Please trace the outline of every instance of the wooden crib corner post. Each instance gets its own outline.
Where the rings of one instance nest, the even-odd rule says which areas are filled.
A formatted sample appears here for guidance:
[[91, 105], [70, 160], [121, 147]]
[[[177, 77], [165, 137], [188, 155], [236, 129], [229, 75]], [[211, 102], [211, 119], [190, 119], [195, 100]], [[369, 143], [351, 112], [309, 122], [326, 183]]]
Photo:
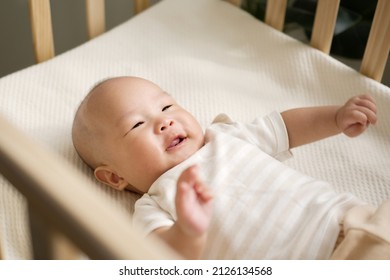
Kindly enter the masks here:
[[53, 37], [51, 16], [50, 5], [50, 0], [29, 0], [29, 7], [31, 24], [33, 41], [36, 62], [39, 63], [54, 57], [54, 42]]
[[106, 27], [105, 26], [105, 0], [86, 0], [86, 12], [87, 30], [88, 38], [91, 39], [105, 32]]
[[137, 14], [143, 11], [149, 7], [150, 5], [150, 4], [149, 0], [135, 0], [134, 3], [134, 13]]
[[312, 34], [310, 43], [312, 47], [316, 48], [325, 53], [329, 54], [333, 37], [337, 17], [339, 8], [340, 0], [318, 0]]
[[361, 73], [377, 81], [381, 81], [384, 72], [390, 49], [390, 0], [379, 0], [377, 5], [368, 40], [363, 58], [362, 63], [360, 70]]

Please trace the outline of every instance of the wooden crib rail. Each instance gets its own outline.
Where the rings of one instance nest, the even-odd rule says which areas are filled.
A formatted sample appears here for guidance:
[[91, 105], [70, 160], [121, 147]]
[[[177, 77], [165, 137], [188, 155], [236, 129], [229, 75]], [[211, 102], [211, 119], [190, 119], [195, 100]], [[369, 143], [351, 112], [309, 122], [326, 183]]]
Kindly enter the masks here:
[[[55, 53], [52, 26], [50, 3], [50, 0], [29, 0], [30, 19], [31, 23], [35, 59], [38, 64], [39, 63], [54, 57]], [[105, 32], [105, 0], [85, 0], [86, 6], [86, 22], [88, 38], [89, 40]], [[137, 14], [149, 7], [149, 0], [134, 0], [134, 13]]]
[[[362, 61], [360, 72], [364, 75], [380, 82], [384, 72], [390, 49], [390, 0], [378, 0], [375, 14], [368, 41]], [[312, 34], [310, 42], [311, 46], [318, 49], [327, 54], [329, 54], [333, 37], [336, 21], [340, 3], [340, 0], [318, 0]], [[282, 32], [284, 25], [285, 15], [287, 4], [287, 0], [268, 0], [266, 8], [265, 23]], [[229, 2], [237, 6], [241, 5], [242, 0], [229, 0]]]
[[[39, 229], [32, 236], [38, 237], [40, 242], [39, 246], [33, 247], [35, 258], [44, 259], [55, 259], [70, 258], [64, 252], [61, 241], [65, 240], [64, 235], [73, 243], [92, 259], [155, 259], [178, 258], [175, 254], [163, 244], [156, 239], [145, 240], [132, 225], [127, 216], [97, 193], [89, 181], [71, 165], [66, 163], [62, 158], [39, 145], [19, 131], [4, 118], [0, 115], [0, 126], [2, 130], [0, 137], [0, 171], [27, 199], [29, 207], [29, 213], [33, 231]], [[41, 166], [50, 166], [50, 170]]]
[[340, 0], [318, 0], [316, 11], [315, 21], [314, 21], [310, 44], [314, 47], [322, 51], [327, 54], [330, 52], [333, 35], [336, 23], [337, 16], [339, 8]]
[[37, 63], [42, 62], [49, 59], [53, 57], [55, 53], [54, 50], [54, 45], [52, 28], [52, 24], [50, 6], [50, 0], [29, 0], [30, 15], [32, 32], [35, 59]]
[[265, 23], [271, 26], [280, 31], [282, 31], [284, 26], [285, 17], [287, 4], [287, 0], [277, 0], [275, 1], [267, 1], [265, 19]]
[[[381, 81], [390, 49], [390, 1], [386, 0], [378, 0], [378, 3], [371, 31], [362, 62], [360, 72], [365, 75], [378, 81]], [[31, 23], [33, 38], [35, 57], [37, 63], [44, 61], [51, 58], [55, 55], [51, 21], [50, 0], [29, 0]], [[318, 0], [315, 19], [310, 44], [328, 55], [330, 51], [340, 0]], [[89, 39], [96, 37], [105, 31], [105, 0], [86, 0], [86, 11], [87, 31]], [[283, 29], [287, 4], [287, 0], [271, 0], [267, 2], [265, 21], [267, 24], [281, 31]], [[134, 0], [134, 11], [136, 14], [141, 12], [149, 6], [149, 0]], [[237, 6], [241, 5], [242, 0], [226, 0]]]
[[379, 81], [381, 80], [384, 72], [390, 49], [390, 0], [379, 0], [377, 6], [369, 37], [363, 58], [361, 67], [360, 72], [365, 75]]
[[104, 0], [86, 0], [86, 14], [87, 28], [88, 38], [93, 38], [105, 32], [106, 27], [105, 22], [105, 11], [104, 4], [105, 4]]

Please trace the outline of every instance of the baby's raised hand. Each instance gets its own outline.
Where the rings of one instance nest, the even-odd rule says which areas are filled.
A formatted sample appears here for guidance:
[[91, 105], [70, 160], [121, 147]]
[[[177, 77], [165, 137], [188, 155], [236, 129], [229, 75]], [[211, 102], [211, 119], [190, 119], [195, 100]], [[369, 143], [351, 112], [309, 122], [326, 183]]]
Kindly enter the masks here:
[[183, 171], [177, 182], [176, 205], [176, 210], [178, 218], [177, 222], [180, 226], [182, 231], [191, 236], [200, 236], [207, 231], [212, 217], [212, 196], [211, 192], [208, 188], [202, 181], [199, 176], [197, 166], [192, 166]]
[[336, 123], [339, 129], [345, 134], [350, 137], [354, 137], [360, 134], [371, 124], [375, 125], [377, 121], [376, 108], [375, 100], [368, 95], [362, 95], [353, 97], [346, 102], [336, 113]]

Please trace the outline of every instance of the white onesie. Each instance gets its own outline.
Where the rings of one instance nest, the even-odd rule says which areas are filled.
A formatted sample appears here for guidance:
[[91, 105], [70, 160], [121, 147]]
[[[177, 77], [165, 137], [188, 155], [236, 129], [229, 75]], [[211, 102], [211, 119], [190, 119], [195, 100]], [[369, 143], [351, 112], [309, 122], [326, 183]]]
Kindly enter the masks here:
[[134, 220], [141, 225], [147, 234], [162, 226], [171, 226], [176, 219], [175, 202], [176, 182], [183, 170], [195, 163], [199, 166], [202, 179], [211, 188], [214, 195], [214, 212], [204, 255], [205, 259], [328, 259], [331, 255], [340, 231], [340, 225], [346, 211], [355, 206], [363, 203], [350, 194], [337, 194], [329, 184], [302, 174], [280, 162], [280, 160], [290, 156], [287, 132], [281, 115], [275, 112], [265, 117], [256, 119], [250, 124], [234, 123], [225, 115], [218, 116], [214, 122], [205, 132], [205, 145], [191, 157], [168, 171], [155, 181], [148, 192], [137, 201], [135, 207]]

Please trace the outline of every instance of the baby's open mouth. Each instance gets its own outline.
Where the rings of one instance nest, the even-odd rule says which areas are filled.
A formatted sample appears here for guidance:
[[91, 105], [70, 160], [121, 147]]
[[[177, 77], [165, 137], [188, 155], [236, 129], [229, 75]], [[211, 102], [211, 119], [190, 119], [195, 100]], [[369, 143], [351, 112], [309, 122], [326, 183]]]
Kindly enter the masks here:
[[186, 141], [187, 137], [181, 136], [179, 136], [173, 139], [173, 140], [167, 148], [166, 151], [167, 149], [167, 151], [172, 149], [178, 146], [185, 141]]

